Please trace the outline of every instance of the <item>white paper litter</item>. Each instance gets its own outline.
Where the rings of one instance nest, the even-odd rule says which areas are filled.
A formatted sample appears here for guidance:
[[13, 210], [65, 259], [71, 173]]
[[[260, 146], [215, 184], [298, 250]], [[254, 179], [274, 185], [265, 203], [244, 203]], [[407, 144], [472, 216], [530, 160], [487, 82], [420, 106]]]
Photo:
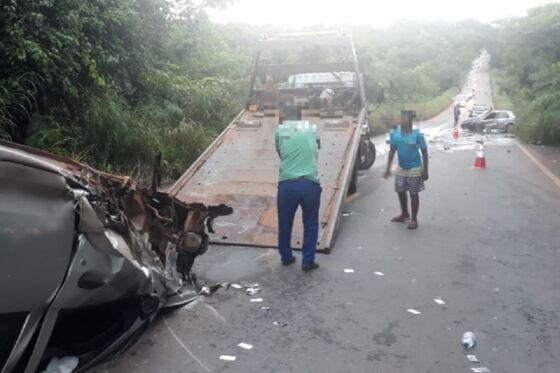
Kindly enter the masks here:
[[253, 345], [245, 343], [242, 342], [237, 345], [239, 347], [247, 350], [251, 350], [253, 347]]
[[249, 287], [251, 288], [247, 288], [246, 291], [247, 295], [253, 296], [257, 294], [260, 290], [261, 289], [257, 288]]
[[235, 284], [231, 284], [231, 288], [232, 287], [236, 289], [241, 289], [242, 287], [241, 285], [237, 284], [233, 283]]
[[60, 358], [52, 358], [47, 367], [42, 373], [70, 373], [74, 371], [77, 367], [79, 363], [79, 359], [74, 356], [67, 356]]
[[377, 271], [373, 273], [376, 275], [379, 276], [384, 276], [384, 273], [379, 271]]
[[444, 300], [443, 302], [443, 300], [439, 298], [435, 298], [434, 300], [433, 298], [434, 302], [435, 302], [439, 305], [443, 305], [446, 304]]
[[354, 269], [347, 269], [349, 268], [343, 270], [345, 271], [343, 272], [348, 273], [354, 273]]
[[471, 367], [471, 370], [475, 373], [491, 373], [491, 370], [489, 368], [485, 367]]
[[260, 309], [262, 310], [266, 310], [266, 311], [270, 310], [270, 307], [268, 306], [261, 306]]
[[287, 323], [285, 322], [273, 321], [273, 325], [277, 326], [281, 326], [282, 327], [287, 326]]
[[477, 357], [475, 356], [477, 355], [466, 355], [466, 356], [469, 361], [478, 363], [479, 361]]
[[254, 298], [249, 300], [251, 301], [249, 302], [263, 302], [263, 299], [261, 298]]
[[414, 309], [407, 309], [407, 312], [411, 313], [415, 315], [417, 315], [421, 314], [421, 312]]
[[219, 359], [227, 361], [234, 361], [236, 360], [236, 356], [226, 355], [220, 355]]

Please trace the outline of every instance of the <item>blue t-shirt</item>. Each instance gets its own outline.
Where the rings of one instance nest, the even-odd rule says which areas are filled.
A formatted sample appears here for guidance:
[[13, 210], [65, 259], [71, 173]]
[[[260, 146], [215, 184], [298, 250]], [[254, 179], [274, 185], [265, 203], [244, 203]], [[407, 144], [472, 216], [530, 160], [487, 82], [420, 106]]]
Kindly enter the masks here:
[[422, 166], [422, 162], [420, 150], [423, 149], [427, 149], [427, 145], [423, 134], [417, 129], [413, 129], [412, 132], [405, 134], [401, 133], [400, 127], [391, 131], [389, 140], [389, 144], [397, 147], [398, 163], [401, 168], [407, 170], [420, 167]]

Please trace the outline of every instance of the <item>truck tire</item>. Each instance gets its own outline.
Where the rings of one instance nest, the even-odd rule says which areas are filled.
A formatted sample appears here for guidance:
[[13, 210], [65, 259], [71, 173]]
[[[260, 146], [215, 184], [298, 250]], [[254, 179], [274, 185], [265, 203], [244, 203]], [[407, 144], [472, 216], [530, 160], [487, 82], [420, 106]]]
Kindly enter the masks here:
[[374, 144], [369, 140], [365, 143], [360, 143], [360, 147], [362, 151], [359, 152], [360, 158], [359, 156], [360, 161], [359, 170], [366, 170], [372, 167], [375, 161], [376, 157], [376, 149]]
[[358, 164], [357, 160], [352, 172], [350, 182], [347, 193], [347, 195], [351, 195], [357, 192], [357, 188], [358, 168]]

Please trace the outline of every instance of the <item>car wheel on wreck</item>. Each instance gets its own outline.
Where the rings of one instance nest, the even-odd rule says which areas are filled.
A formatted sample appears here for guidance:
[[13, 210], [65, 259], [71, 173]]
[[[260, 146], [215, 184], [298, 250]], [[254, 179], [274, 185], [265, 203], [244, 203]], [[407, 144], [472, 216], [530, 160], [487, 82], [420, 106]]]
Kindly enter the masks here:
[[225, 205], [207, 207], [201, 204], [185, 204], [169, 195], [136, 186], [129, 178], [106, 174], [81, 164], [26, 147], [0, 141], [0, 271], [4, 279], [0, 284], [0, 372], [43, 371], [52, 359], [68, 356], [78, 358], [77, 371], [84, 371], [108, 359], [125, 349], [140, 336], [161, 309], [188, 303], [197, 296], [197, 290], [190, 271], [195, 258], [206, 250], [208, 243], [207, 229], [211, 231], [211, 222], [217, 216], [230, 214], [233, 210]]

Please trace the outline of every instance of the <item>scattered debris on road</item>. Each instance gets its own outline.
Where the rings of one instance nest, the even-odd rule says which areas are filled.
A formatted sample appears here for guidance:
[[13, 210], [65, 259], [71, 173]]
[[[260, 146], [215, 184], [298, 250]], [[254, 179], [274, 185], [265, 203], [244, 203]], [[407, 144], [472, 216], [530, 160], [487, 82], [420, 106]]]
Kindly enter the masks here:
[[286, 322], [274, 321], [273, 320], [273, 325], [277, 326], [284, 327], [288, 325]]
[[489, 368], [485, 367], [471, 367], [471, 370], [475, 373], [491, 373], [491, 370]]
[[221, 283], [217, 284], [211, 285], [201, 287], [199, 291], [199, 295], [211, 295], [221, 288], [229, 288], [229, 284], [227, 283]]
[[250, 299], [250, 302], [254, 303], [258, 303], [263, 302], [263, 299], [261, 298], [254, 298]]
[[476, 341], [476, 337], [474, 333], [470, 331], [468, 331], [464, 333], [462, 339], [462, 344], [465, 349], [469, 349], [473, 347], [474, 346]]
[[478, 363], [479, 361], [477, 357], [475, 356], [477, 355], [466, 355], [467, 359], [471, 362], [473, 362]]
[[258, 288], [247, 288], [246, 290], [246, 294], [250, 296], [254, 296], [255, 295], [259, 292], [260, 292], [260, 289]]
[[439, 305], [444, 305], [447, 303], [440, 298], [436, 298], [434, 299], [433, 299], [435, 303], [437, 303]]
[[237, 346], [241, 348], [246, 350], [250, 350], [253, 349], [253, 345], [246, 343], [242, 342], [237, 345]]
[[408, 312], [412, 314], [417, 315], [421, 314], [421, 312], [417, 310], [410, 308], [412, 309], [407, 309], [407, 313]]
[[241, 285], [237, 284], [233, 283], [235, 284], [231, 284], [231, 288], [232, 287], [235, 289], [241, 289], [242, 287]]
[[77, 367], [79, 363], [79, 359], [74, 356], [66, 356], [61, 358], [53, 358], [49, 363], [46, 369], [43, 373], [70, 373], [74, 371]]
[[379, 276], [384, 276], [384, 273], [379, 271], [377, 271], [373, 273], [376, 275]]

